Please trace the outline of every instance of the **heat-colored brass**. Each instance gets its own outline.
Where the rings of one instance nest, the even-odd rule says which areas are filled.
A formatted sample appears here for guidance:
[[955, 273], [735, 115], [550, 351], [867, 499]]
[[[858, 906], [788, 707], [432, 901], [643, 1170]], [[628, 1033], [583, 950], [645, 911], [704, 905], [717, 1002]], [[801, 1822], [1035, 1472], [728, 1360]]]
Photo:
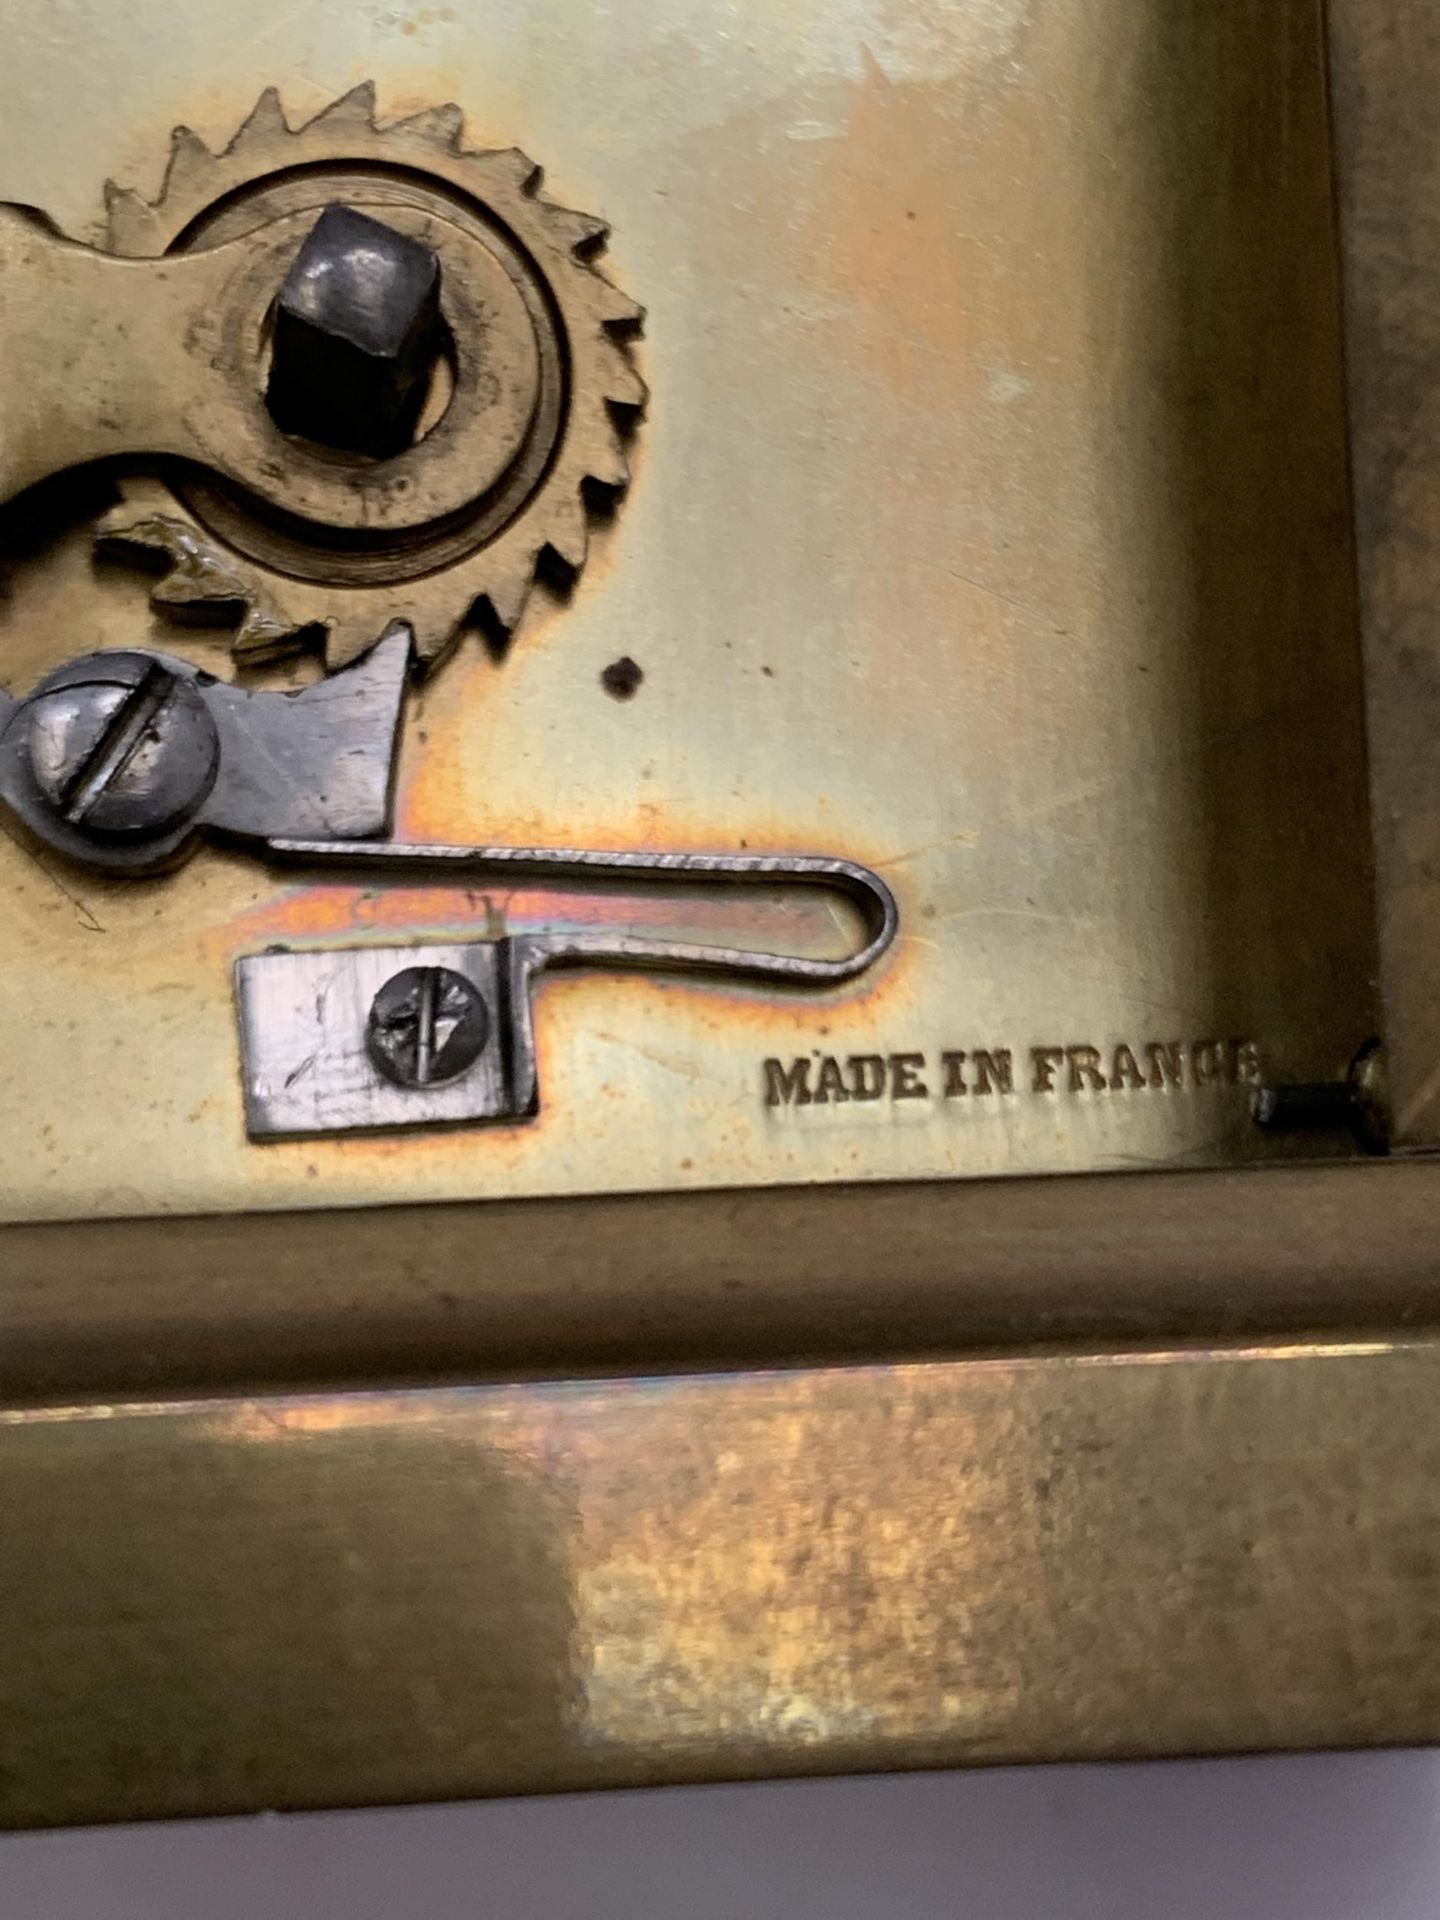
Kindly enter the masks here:
[[[564, 602], [543, 582], [503, 663], [472, 640], [424, 688], [398, 772], [396, 832], [409, 841], [847, 855], [881, 871], [899, 896], [903, 936], [875, 976], [831, 1002], [640, 980], [581, 982], [542, 1011], [537, 1035], [548, 1106], [536, 1125], [491, 1133], [252, 1147], [245, 1140], [228, 973], [236, 958], [281, 943], [452, 939], [453, 894], [271, 878], [215, 848], [157, 893], [117, 891], [0, 845], [0, 992], [22, 1009], [0, 1054], [0, 1113], [25, 1116], [6, 1138], [0, 1211], [17, 1216], [174, 1212], [1196, 1166], [1356, 1153], [1349, 1139], [1261, 1136], [1249, 1117], [1252, 1082], [1333, 1080], [1376, 1029], [1359, 679], [1347, 539], [1340, 340], [1322, 53], [1313, 7], [1216, 0], [1198, 25], [1161, 0], [1012, 5], [853, 0], [795, 18], [757, 0], [685, 13], [660, 60], [649, 17], [632, 8], [576, 51], [566, 0], [528, 9], [501, 58], [487, 30], [388, 28], [355, 9], [315, 34], [277, 0], [256, 0], [254, 49], [217, 77], [227, 0], [210, 0], [212, 33], [173, 0], [147, 0], [151, 58], [123, 116], [112, 79], [134, 48], [99, 6], [84, 13], [83, 55], [52, 69], [45, 34], [19, 35], [0, 123], [0, 195], [46, 205], [77, 234], [105, 174], [135, 178], [177, 114], [196, 121], [161, 189], [115, 203], [105, 243], [159, 255], [292, 156], [324, 171], [347, 152], [471, 172], [432, 119], [400, 133], [402, 115], [454, 91], [475, 147], [545, 155], [556, 190], [614, 220], [617, 278], [651, 302], [643, 360], [654, 389], [623, 514], [597, 533], [587, 583]], [[153, 645], [225, 671], [228, 634], [156, 619], [133, 572], [95, 564], [81, 515], [73, 529], [12, 568], [0, 663], [18, 692], [77, 646]], [[850, 934], [823, 902], [610, 899], [601, 905], [505, 887], [462, 909], [498, 936], [560, 923], [813, 954], [845, 952]], [[291, 134], [273, 100], [232, 151], [224, 146], [266, 83], [281, 77], [292, 122], [366, 71], [382, 76], [379, 135], [366, 97]], [[632, 699], [610, 698], [601, 674], [626, 658], [644, 674]], [[64, 132], [34, 126], [30, 98], [66, 101]], [[386, 587], [402, 614], [442, 588]], [[607, 284], [571, 261], [586, 297]]]

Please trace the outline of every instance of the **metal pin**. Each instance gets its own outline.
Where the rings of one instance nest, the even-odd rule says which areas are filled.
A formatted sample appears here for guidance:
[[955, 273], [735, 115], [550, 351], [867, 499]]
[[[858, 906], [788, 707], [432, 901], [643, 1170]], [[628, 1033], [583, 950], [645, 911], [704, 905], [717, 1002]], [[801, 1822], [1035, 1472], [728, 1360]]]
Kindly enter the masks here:
[[1357, 1054], [1346, 1079], [1326, 1082], [1282, 1083], [1257, 1089], [1252, 1099], [1252, 1117], [1259, 1128], [1271, 1133], [1326, 1132], [1352, 1132], [1369, 1152], [1383, 1153], [1387, 1150], [1388, 1126], [1383, 1054], [1378, 1042], [1371, 1042]]
[[267, 401], [272, 417], [285, 432], [377, 459], [392, 457], [409, 446], [445, 337], [440, 305], [440, 268], [437, 254], [421, 242], [338, 202], [325, 209], [291, 267], [277, 299]]

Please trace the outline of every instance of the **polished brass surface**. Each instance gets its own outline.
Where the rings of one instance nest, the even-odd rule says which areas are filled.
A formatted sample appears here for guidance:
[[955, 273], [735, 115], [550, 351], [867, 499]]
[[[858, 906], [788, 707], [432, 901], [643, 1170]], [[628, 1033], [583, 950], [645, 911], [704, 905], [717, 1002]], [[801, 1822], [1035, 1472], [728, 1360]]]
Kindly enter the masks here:
[[1440, 1520], [1440, 1349], [1382, 1342], [1027, 1358], [833, 1372], [32, 1409], [1, 1417], [0, 1500], [6, 1531], [0, 1709], [7, 1745], [0, 1809], [11, 1823], [75, 1821], [847, 1769], [1434, 1739], [1440, 1731], [1440, 1639], [1434, 1543]]
[[1440, 145], [1434, 116], [1440, 77], [1440, 29], [1432, 8], [1369, 0], [1330, 0], [1329, 19], [1335, 106], [1336, 158], [1344, 260], [1355, 518], [1362, 602], [1382, 976], [1395, 1146], [1400, 1151], [1440, 1148], [1440, 682], [1435, 663], [1440, 569], [1440, 311], [1434, 276], [1440, 253]]
[[[44, 205], [79, 234], [107, 175], [156, 191], [165, 129], [182, 118], [215, 150], [276, 79], [295, 122], [374, 73], [384, 120], [454, 94], [475, 143], [543, 154], [554, 192], [611, 220], [615, 277], [650, 305], [643, 364], [654, 393], [630, 498], [569, 605], [541, 596], [502, 663], [472, 642], [420, 698], [400, 775], [398, 831], [412, 839], [785, 852], [824, 847], [877, 866], [896, 886], [906, 933], [872, 983], [811, 1005], [752, 990], [594, 979], [541, 1006], [539, 1045], [549, 1104], [537, 1124], [492, 1133], [252, 1147], [245, 1141], [228, 980], [234, 958], [285, 941], [454, 937], [451, 896], [277, 880], [216, 850], [168, 882], [108, 887], [0, 845], [1, 1212], [25, 1219], [1220, 1164], [1314, 1154], [1316, 1144], [1258, 1137], [1247, 1114], [1253, 1078], [1330, 1079], [1375, 1028], [1358, 687], [1344, 502], [1339, 343], [1321, 50], [1309, 0], [1179, 10], [1161, 0], [874, 0], [622, 9], [594, 32], [569, 7], [490, 0], [417, 14], [256, 1], [237, 40], [225, 0], [149, 0], [138, 17], [82, 3], [55, 34], [37, 0], [10, 0], [0, 120], [0, 196]], [[128, 572], [91, 563], [91, 505], [11, 568], [0, 655], [13, 688], [84, 645], [176, 645]], [[845, 944], [824, 904], [701, 902], [609, 906], [625, 930], [826, 953]], [[490, 892], [480, 904], [498, 935], [594, 914], [544, 892]], [[611, 699], [601, 674], [623, 656], [644, 672], [633, 699]], [[802, 1104], [795, 1061], [845, 1089]], [[223, 670], [226, 636], [195, 632], [188, 650]]]

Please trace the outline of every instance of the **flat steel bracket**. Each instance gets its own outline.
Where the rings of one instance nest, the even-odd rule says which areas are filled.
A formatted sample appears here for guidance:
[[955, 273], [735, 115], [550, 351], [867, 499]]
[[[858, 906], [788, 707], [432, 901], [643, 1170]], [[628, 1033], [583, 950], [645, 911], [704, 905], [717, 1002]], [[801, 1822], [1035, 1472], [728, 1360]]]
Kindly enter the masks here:
[[878, 961], [896, 937], [898, 914], [892, 892], [876, 874], [853, 862], [808, 856], [655, 855], [561, 849], [275, 842], [271, 854], [319, 871], [355, 869], [412, 879], [436, 868], [467, 882], [499, 872], [591, 883], [623, 881], [820, 887], [849, 899], [863, 918], [863, 942], [839, 959], [819, 959], [639, 938], [616, 932], [552, 932], [473, 942], [267, 951], [238, 961], [236, 976], [247, 1126], [253, 1139], [374, 1129], [529, 1118], [540, 1102], [532, 1000], [539, 975], [563, 967], [687, 972], [798, 989], [844, 985]]

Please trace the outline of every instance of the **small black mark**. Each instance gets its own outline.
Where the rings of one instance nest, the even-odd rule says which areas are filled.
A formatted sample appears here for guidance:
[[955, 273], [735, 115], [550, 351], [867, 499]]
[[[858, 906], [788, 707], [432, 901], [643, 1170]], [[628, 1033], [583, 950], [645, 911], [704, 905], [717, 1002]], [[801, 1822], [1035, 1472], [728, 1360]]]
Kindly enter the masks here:
[[643, 682], [644, 674], [640, 666], [629, 656], [622, 656], [604, 669], [600, 676], [602, 687], [614, 699], [623, 701], [632, 698]]

